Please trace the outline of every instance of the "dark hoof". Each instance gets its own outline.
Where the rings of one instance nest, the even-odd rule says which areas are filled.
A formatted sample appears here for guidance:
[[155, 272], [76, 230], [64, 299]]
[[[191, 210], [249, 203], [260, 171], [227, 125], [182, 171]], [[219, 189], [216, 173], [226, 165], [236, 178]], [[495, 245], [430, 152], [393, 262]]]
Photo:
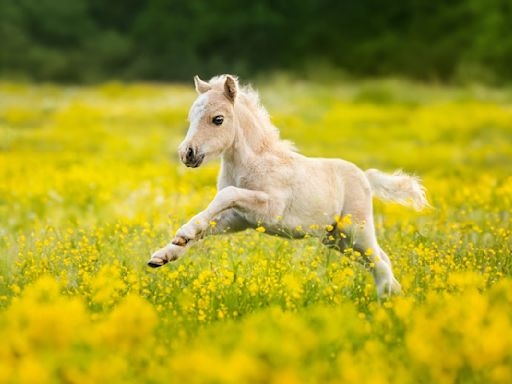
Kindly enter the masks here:
[[149, 263], [148, 261], [148, 266], [152, 268], [157, 268], [163, 266], [163, 264], [153, 263], [155, 262], [150, 261]]

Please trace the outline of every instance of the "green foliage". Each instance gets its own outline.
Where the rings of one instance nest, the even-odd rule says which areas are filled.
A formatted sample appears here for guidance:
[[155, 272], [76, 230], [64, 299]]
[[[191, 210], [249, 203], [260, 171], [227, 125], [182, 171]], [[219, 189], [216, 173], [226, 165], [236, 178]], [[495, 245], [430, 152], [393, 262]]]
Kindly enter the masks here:
[[196, 73], [206, 76], [229, 72], [245, 75], [280, 70], [289, 70], [301, 73], [319, 63], [345, 70], [352, 74], [365, 76], [398, 74], [429, 80], [485, 81], [491, 82], [512, 80], [512, 40], [508, 38], [512, 31], [512, 2], [508, 0], [477, 0], [386, 2], [379, 0], [351, 0], [339, 2], [328, 0], [274, 1], [240, 2], [233, 0], [192, 1], [172, 0], [113, 0], [108, 2], [96, 0], [0, 0], [0, 40], [2, 44], [0, 70], [3, 77], [27, 77], [39, 80], [66, 81], [95, 81], [108, 79], [184, 80]]

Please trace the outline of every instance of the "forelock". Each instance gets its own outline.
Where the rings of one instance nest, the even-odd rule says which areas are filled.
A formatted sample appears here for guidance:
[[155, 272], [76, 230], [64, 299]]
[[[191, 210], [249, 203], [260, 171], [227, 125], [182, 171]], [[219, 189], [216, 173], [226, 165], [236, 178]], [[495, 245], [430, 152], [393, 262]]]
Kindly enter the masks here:
[[188, 118], [190, 122], [191, 122], [202, 116], [205, 110], [208, 103], [208, 93], [204, 93], [198, 96], [198, 97], [192, 105], [190, 109]]

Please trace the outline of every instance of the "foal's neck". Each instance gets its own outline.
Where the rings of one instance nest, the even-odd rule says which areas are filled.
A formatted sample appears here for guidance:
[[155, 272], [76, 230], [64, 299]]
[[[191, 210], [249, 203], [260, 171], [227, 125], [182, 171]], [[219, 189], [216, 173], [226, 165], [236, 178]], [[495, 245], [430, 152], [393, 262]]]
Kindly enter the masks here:
[[223, 162], [234, 165], [241, 165], [246, 164], [256, 157], [260, 157], [263, 153], [268, 152], [273, 150], [275, 142], [280, 140], [276, 134], [267, 127], [268, 122], [259, 120], [257, 114], [245, 105], [241, 103], [236, 105], [235, 110], [235, 117], [236, 131], [234, 140], [232, 146], [224, 152], [223, 158]]

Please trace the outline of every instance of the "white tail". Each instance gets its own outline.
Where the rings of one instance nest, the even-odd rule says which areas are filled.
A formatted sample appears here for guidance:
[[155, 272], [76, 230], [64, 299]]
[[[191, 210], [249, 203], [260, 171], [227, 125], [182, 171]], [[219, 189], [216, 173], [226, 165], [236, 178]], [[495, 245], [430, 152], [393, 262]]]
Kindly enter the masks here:
[[399, 170], [394, 172], [392, 175], [384, 173], [376, 169], [368, 169], [365, 173], [369, 181], [372, 190], [375, 196], [382, 200], [395, 202], [407, 206], [412, 206], [418, 211], [426, 207], [430, 206], [426, 197], [426, 188], [421, 184], [421, 180], [415, 176], [411, 176]]

